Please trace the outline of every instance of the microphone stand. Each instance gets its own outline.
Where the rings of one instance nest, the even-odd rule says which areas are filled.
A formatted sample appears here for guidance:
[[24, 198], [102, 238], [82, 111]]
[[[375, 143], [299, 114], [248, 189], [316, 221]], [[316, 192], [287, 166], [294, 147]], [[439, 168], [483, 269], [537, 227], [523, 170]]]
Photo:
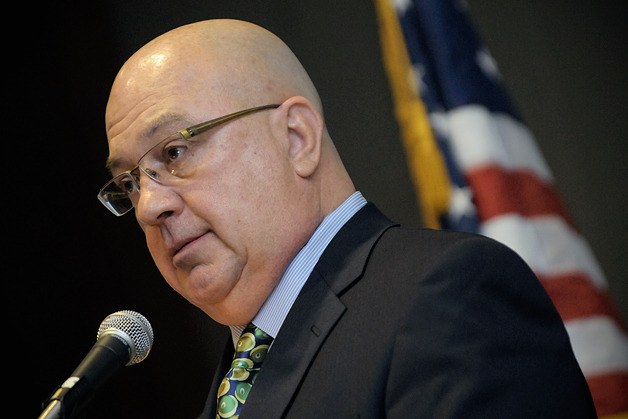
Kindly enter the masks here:
[[61, 413], [62, 408], [60, 400], [52, 400], [38, 418], [39, 419], [55, 419], [62, 418]]
[[48, 404], [42, 412], [38, 418], [39, 419], [63, 419], [65, 418], [63, 406], [63, 398], [65, 394], [69, 391], [71, 387], [65, 387], [65, 382], [64, 385], [57, 389], [49, 399]]

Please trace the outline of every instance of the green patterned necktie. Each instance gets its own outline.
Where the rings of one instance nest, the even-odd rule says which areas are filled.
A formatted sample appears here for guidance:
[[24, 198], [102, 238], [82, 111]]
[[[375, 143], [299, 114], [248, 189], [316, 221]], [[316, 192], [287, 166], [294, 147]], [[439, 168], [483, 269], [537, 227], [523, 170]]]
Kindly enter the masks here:
[[238, 418], [242, 406], [245, 402], [250, 391], [256, 376], [266, 355], [273, 338], [251, 323], [243, 331], [236, 345], [236, 351], [230, 369], [221, 383], [218, 390], [217, 401], [217, 412], [216, 419], [233, 418]]

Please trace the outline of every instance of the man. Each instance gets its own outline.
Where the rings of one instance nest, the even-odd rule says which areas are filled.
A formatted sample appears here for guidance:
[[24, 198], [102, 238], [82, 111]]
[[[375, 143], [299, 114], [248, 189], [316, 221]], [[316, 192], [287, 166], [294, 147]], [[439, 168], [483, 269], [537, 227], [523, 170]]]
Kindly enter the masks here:
[[[523, 418], [596, 417], [590, 393], [575, 359], [561, 319], [533, 273], [513, 251], [489, 238], [461, 233], [403, 228], [388, 219], [356, 190], [326, 129], [321, 101], [309, 76], [288, 47], [272, 33], [248, 22], [222, 19], [198, 22], [172, 30], [145, 45], [124, 64], [113, 84], [106, 112], [106, 126], [109, 142], [108, 167], [115, 178], [100, 191], [99, 198], [117, 216], [133, 209], [155, 263], [170, 286], [214, 320], [231, 327], [233, 342], [228, 343], [201, 417], [225, 417], [238, 412], [244, 418], [519, 417]], [[251, 322], [274, 340], [264, 350], [254, 387], [241, 388], [240, 401], [230, 405], [224, 395], [230, 381], [223, 380], [234, 355], [234, 346], [243, 328]], [[239, 375], [255, 374], [242, 366]]]

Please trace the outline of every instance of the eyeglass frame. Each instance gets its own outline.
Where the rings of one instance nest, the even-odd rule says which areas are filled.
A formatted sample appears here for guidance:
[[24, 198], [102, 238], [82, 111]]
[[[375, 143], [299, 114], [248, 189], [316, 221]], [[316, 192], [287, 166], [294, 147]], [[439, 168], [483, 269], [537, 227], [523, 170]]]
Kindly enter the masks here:
[[115, 176], [103, 185], [99, 191], [97, 196], [99, 201], [111, 212], [117, 216], [121, 216], [127, 213], [135, 207], [128, 193], [126, 193], [127, 197], [131, 203], [128, 209], [122, 211], [116, 210], [104, 192], [112, 183], [116, 185], [116, 181], [126, 176], [130, 177], [133, 187], [140, 191], [139, 180], [139, 175], [137, 177], [131, 173], [139, 169], [139, 171], [144, 173], [151, 179], [161, 184], [161, 182], [148, 171], [140, 166], [142, 159], [162, 143], [169, 139], [179, 135], [185, 140], [189, 141], [194, 137], [209, 130], [210, 129], [246, 115], [259, 111], [269, 109], [275, 109], [281, 106], [281, 104], [269, 104], [249, 108], [235, 112], [200, 123], [180, 130], [175, 133], [164, 138], [149, 148], [138, 160], [136, 165], [131, 169], [123, 172]]

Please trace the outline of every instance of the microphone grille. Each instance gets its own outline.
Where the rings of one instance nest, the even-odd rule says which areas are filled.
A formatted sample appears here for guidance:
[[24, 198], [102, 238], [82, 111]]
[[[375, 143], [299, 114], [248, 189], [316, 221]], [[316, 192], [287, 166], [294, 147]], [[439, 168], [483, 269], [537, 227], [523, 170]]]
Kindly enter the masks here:
[[130, 338], [131, 342], [127, 342], [132, 346], [132, 352], [131, 357], [127, 365], [131, 365], [136, 364], [144, 360], [148, 355], [152, 346], [154, 338], [153, 330], [149, 322], [144, 316], [137, 312], [129, 310], [122, 310], [111, 314], [104, 319], [99, 328], [97, 336], [97, 341], [103, 333], [117, 333], [122, 332]]

